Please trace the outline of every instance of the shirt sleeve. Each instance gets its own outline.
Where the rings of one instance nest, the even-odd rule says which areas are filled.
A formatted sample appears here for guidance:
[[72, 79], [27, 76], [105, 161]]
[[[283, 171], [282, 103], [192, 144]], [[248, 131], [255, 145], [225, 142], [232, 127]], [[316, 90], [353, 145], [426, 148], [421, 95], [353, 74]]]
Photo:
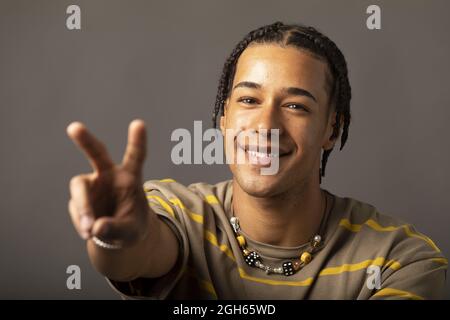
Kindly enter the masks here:
[[380, 289], [374, 290], [370, 298], [374, 300], [389, 299], [428, 300], [443, 299], [445, 294], [445, 287], [448, 262], [439, 249], [433, 242], [433, 241], [424, 235], [417, 233], [412, 228], [410, 233], [416, 236], [410, 237], [399, 243], [391, 252], [393, 260], [392, 264], [382, 272]]
[[118, 294], [124, 299], [149, 299], [160, 300], [167, 299], [173, 289], [181, 277], [186, 267], [189, 254], [189, 245], [186, 230], [179, 213], [163, 194], [158, 189], [145, 189], [149, 205], [152, 209], [174, 232], [178, 240], [179, 246], [179, 255], [174, 267], [166, 275], [156, 278], [140, 278], [126, 282], [115, 281], [107, 278], [107, 281]]

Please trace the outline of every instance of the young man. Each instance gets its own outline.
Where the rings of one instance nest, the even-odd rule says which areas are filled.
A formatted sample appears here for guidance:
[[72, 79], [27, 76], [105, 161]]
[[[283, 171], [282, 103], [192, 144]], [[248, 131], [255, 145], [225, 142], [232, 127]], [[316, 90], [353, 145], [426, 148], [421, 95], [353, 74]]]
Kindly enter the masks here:
[[[279, 22], [252, 31], [240, 42], [226, 61], [220, 82], [213, 118], [215, 125], [220, 118], [220, 128], [228, 145], [245, 153], [245, 163], [233, 161], [230, 166], [234, 179], [213, 185], [198, 183], [186, 187], [171, 179], [147, 181], [142, 191], [141, 176], [146, 146], [145, 124], [138, 120], [130, 123], [128, 143], [122, 165], [113, 164], [104, 146], [92, 136], [81, 123], [72, 123], [68, 128], [68, 134], [87, 155], [94, 169], [93, 173], [74, 177], [70, 183], [71, 197], [69, 208], [75, 228], [87, 242], [88, 252], [94, 266], [123, 297], [192, 299], [434, 299], [442, 297], [445, 281], [447, 261], [433, 242], [409, 225], [379, 212], [372, 206], [350, 198], [342, 198], [320, 188], [320, 179], [324, 176], [327, 159], [340, 136], [342, 148], [347, 138], [350, 119], [350, 89], [345, 58], [333, 42], [313, 28], [295, 25], [285, 25]], [[237, 138], [238, 132], [251, 132], [261, 140], [263, 134], [268, 142], [266, 152], [254, 152], [246, 139], [242, 144]], [[275, 160], [279, 163], [276, 174], [262, 175], [260, 170]], [[277, 132], [278, 147], [276, 151], [272, 132]], [[229, 129], [236, 135], [225, 135]]]

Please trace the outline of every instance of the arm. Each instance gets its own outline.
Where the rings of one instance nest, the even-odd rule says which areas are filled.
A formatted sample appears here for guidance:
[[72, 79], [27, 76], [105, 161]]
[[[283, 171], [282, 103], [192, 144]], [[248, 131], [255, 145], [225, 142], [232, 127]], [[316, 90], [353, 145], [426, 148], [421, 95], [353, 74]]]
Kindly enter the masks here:
[[426, 300], [444, 299], [446, 271], [447, 267], [446, 262], [431, 259], [416, 261], [401, 268], [390, 275], [383, 281], [380, 289], [374, 291], [370, 299], [373, 300], [389, 299]]
[[88, 252], [90, 259], [96, 270], [108, 278], [114, 280], [123, 282], [133, 280], [140, 277], [149, 278], [153, 278], [160, 277], [168, 273], [174, 266], [179, 253], [178, 241], [173, 231], [154, 213], [149, 208], [148, 236], [131, 247], [118, 250], [112, 250], [104, 249], [96, 245], [92, 240], [88, 240], [87, 245]]
[[[179, 253], [178, 241], [174, 232], [157, 215], [149, 206], [141, 183], [142, 169], [146, 153], [146, 139], [145, 124], [140, 120], [131, 122], [129, 129], [127, 147], [121, 164], [115, 165], [112, 161], [104, 145], [99, 141], [80, 123], [72, 123], [67, 130], [69, 137], [84, 151], [94, 170], [92, 173], [75, 176], [70, 183], [71, 198], [69, 202], [69, 211], [74, 225], [80, 236], [87, 241], [87, 248], [90, 259], [95, 268], [106, 277], [118, 281], [127, 281], [142, 277], [156, 278], [168, 273], [175, 264]], [[106, 249], [97, 245], [91, 238], [95, 237], [105, 242], [116, 244], [121, 249]]]

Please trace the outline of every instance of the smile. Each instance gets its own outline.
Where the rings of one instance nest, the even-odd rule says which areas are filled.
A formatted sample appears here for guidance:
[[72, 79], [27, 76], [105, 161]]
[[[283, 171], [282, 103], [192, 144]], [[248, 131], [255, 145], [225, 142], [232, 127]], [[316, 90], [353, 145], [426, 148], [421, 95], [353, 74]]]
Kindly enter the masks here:
[[255, 145], [249, 146], [250, 145], [244, 146], [238, 143], [237, 147], [241, 150], [245, 152], [246, 155], [248, 155], [248, 159], [252, 165], [261, 165], [266, 166], [270, 164], [275, 161], [278, 162], [280, 157], [281, 158], [291, 153], [283, 149], [283, 150], [272, 150], [271, 146], [266, 146], [265, 151], [267, 150], [269, 152], [263, 152], [255, 151], [263, 148]]
[[278, 158], [279, 156], [279, 154], [271, 153], [264, 153], [253, 151], [246, 150], [247, 153], [251, 156], [259, 158]]

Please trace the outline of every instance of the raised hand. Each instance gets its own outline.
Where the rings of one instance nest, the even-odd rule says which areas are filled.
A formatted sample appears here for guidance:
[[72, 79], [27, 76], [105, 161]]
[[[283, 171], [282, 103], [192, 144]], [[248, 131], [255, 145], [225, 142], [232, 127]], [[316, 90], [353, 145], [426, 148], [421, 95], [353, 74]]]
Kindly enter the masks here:
[[142, 185], [142, 169], [146, 154], [146, 134], [145, 123], [141, 120], [134, 120], [129, 124], [128, 141], [122, 163], [117, 165], [113, 163], [104, 145], [90, 133], [82, 123], [74, 122], [67, 127], [67, 134], [86, 155], [93, 169], [92, 173], [77, 175], [70, 180], [70, 190], [71, 198], [69, 202], [69, 211], [74, 225], [77, 231], [84, 240], [94, 236], [106, 242], [121, 246], [130, 246], [139, 240], [145, 238], [148, 231], [149, 215], [149, 209]]

